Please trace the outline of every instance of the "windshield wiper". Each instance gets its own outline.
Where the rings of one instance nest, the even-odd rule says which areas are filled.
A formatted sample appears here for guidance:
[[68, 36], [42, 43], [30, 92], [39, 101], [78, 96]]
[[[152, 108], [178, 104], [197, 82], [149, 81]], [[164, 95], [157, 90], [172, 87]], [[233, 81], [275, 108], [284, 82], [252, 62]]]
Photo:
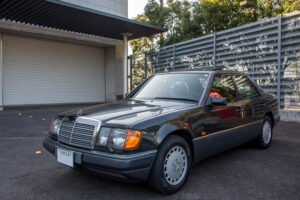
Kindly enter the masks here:
[[173, 97], [175, 98], [171, 97], [156, 97], [153, 99], [163, 99], [178, 100], [191, 101], [199, 103], [197, 102], [199, 101], [192, 99], [181, 98], [177, 98]]

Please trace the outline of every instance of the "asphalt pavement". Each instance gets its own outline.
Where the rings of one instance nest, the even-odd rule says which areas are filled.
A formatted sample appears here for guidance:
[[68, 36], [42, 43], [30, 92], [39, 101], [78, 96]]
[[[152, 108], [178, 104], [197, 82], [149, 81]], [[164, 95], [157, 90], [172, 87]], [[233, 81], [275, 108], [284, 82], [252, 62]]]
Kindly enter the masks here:
[[250, 145], [245, 145], [204, 160], [192, 168], [188, 182], [181, 191], [172, 195], [162, 195], [152, 190], [144, 183], [122, 183], [109, 180], [67, 167], [56, 162], [55, 158], [42, 147], [42, 141], [48, 133], [48, 128], [52, 117], [58, 112], [67, 109], [63, 107], [50, 107], [52, 108], [14, 109], [0, 112], [0, 200], [39, 199], [89, 200], [98, 199], [131, 199], [135, 200], [146, 199], [162, 199], [166, 200], [183, 199], [225, 199], [232, 200], [261, 199], [265, 200], [269, 199], [300, 200], [300, 124], [294, 123], [280, 122], [274, 130], [273, 142], [267, 150], [259, 150]]

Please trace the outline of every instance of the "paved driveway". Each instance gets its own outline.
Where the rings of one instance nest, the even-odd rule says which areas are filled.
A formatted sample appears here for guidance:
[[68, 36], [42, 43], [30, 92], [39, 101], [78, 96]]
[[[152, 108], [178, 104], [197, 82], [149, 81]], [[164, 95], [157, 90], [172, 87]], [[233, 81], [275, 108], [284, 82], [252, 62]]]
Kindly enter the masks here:
[[[276, 126], [272, 146], [266, 150], [259, 150], [248, 145], [240, 147], [205, 160], [193, 167], [188, 181], [185, 187], [176, 194], [167, 196], [159, 194], [148, 188], [146, 184], [128, 184], [111, 181], [80, 172], [56, 163], [55, 158], [42, 148], [42, 141], [48, 132], [48, 127], [52, 116], [65, 108], [54, 107], [54, 108], [15, 110], [0, 112], [0, 199], [52, 199], [81, 199], [133, 199], [137, 200], [144, 199], [226, 199], [230, 200], [239, 199], [286, 199], [300, 199], [300, 124], [281, 122]], [[36, 155], [35, 151], [43, 151]], [[18, 115], [19, 111], [23, 114]]]

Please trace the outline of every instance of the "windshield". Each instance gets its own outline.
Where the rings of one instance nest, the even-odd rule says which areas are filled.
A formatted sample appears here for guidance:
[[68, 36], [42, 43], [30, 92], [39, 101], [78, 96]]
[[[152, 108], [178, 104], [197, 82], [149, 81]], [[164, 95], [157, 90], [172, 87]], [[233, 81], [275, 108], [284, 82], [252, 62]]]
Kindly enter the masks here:
[[193, 101], [199, 101], [206, 87], [208, 79], [208, 73], [184, 73], [180, 74], [162, 74], [156, 75], [150, 78], [131, 98], [141, 99], [145, 98], [156, 99], [169, 99]]

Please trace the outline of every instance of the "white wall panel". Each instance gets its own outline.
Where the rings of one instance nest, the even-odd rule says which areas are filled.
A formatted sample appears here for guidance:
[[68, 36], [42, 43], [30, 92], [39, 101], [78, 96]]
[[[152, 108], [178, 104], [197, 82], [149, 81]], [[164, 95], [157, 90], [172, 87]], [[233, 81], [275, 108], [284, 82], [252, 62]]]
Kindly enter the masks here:
[[61, 0], [63, 1], [74, 4], [100, 11], [124, 17], [128, 17], [128, 0]]
[[3, 110], [3, 98], [2, 100], [3, 94], [3, 58], [2, 54], [3, 56], [2, 45], [2, 33], [0, 33], [0, 111]]
[[49, 40], [45, 40], [13, 35], [2, 34], [3, 48], [3, 70], [4, 78], [3, 82], [4, 88], [3, 92], [4, 102], [4, 106], [13, 105], [45, 104], [68, 103], [100, 102], [105, 101], [105, 65], [104, 50], [99, 48]]

